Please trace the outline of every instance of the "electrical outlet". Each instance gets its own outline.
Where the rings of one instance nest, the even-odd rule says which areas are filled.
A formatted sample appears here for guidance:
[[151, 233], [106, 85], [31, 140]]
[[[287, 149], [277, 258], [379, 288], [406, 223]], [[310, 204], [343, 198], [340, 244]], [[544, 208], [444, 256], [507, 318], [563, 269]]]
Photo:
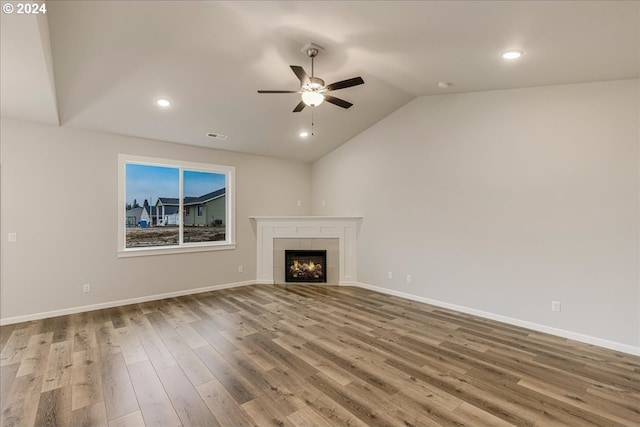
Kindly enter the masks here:
[[17, 241], [17, 234], [15, 233], [8, 233], [8, 242], [12, 243]]
[[551, 302], [551, 310], [555, 312], [560, 312], [561, 310], [561, 302], [559, 301], [555, 301], [555, 300]]
[[411, 275], [407, 275], [406, 278], [406, 282], [408, 283], [412, 283], [412, 279]]
[[322, 206], [325, 207], [326, 206], [326, 202], [324, 199], [322, 202]]
[[83, 287], [83, 291], [84, 293], [88, 293], [91, 292], [91, 285], [89, 284], [84, 284]]
[[239, 273], [243, 273], [243, 266], [241, 265], [238, 266], [238, 271]]
[[392, 272], [388, 272], [387, 277], [389, 279], [393, 279], [393, 274]]
[[299, 207], [302, 206], [302, 203], [299, 199], [297, 202], [297, 206]]

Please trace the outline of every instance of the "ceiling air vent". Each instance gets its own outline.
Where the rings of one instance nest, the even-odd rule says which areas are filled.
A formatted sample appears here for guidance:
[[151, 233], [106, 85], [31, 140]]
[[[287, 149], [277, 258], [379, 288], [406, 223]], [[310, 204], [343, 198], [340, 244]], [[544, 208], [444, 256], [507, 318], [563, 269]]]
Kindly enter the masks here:
[[228, 136], [226, 135], [219, 134], [215, 133], [207, 133], [207, 137], [213, 138], [224, 141], [227, 140]]

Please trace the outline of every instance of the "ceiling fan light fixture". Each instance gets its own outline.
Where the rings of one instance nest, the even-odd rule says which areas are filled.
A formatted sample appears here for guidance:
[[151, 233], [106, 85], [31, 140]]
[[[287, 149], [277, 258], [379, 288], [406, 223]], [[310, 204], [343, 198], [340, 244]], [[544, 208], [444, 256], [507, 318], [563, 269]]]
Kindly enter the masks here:
[[321, 93], [313, 91], [304, 91], [301, 96], [303, 101], [307, 106], [314, 107], [318, 106], [323, 103], [325, 98]]

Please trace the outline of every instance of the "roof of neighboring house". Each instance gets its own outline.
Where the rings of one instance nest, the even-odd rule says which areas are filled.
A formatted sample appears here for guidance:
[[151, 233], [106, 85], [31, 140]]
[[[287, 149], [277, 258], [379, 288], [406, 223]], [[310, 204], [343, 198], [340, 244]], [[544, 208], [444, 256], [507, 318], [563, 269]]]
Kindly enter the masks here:
[[[205, 194], [201, 196], [197, 197], [188, 196], [184, 198], [184, 205], [186, 206], [206, 203], [207, 202], [225, 195], [226, 191], [226, 188], [221, 188], [221, 189]], [[179, 198], [171, 198], [159, 197], [157, 204], [164, 205], [165, 207], [170, 206], [179, 206]]]
[[202, 204], [225, 195], [226, 188], [222, 188], [220, 189], [206, 194], [198, 197], [185, 197], [184, 203], [185, 205]]
[[[165, 203], [164, 207], [164, 211], [165, 215], [172, 215], [177, 213], [179, 208], [178, 206], [166, 205]], [[162, 207], [151, 206], [149, 207], [151, 214], [150, 212], [150, 216], [154, 216], [161, 215], [162, 213]]]
[[143, 209], [143, 207], [135, 207], [137, 208], [133, 208], [126, 211], [126, 215], [129, 216], [133, 216], [140, 217], [142, 213]]
[[177, 198], [173, 198], [159, 197], [157, 201], [156, 206], [160, 205], [169, 206], [179, 206], [179, 199]]

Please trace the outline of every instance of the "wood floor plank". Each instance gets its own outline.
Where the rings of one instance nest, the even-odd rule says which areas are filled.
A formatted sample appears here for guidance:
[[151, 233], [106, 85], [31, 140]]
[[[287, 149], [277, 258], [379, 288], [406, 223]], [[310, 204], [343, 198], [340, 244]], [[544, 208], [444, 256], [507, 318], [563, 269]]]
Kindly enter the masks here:
[[149, 359], [157, 371], [171, 366], [175, 366], [177, 363], [161, 338], [145, 316], [141, 315], [136, 318], [132, 319], [132, 325]]
[[198, 357], [194, 352], [178, 335], [165, 340], [165, 344], [181, 368], [185, 373], [189, 379], [195, 386], [214, 379], [213, 375], [202, 361]]
[[252, 361], [265, 371], [272, 369], [278, 365], [278, 363], [275, 359], [262, 349], [253, 345], [249, 342], [245, 340], [245, 336], [238, 334], [231, 333], [228, 331], [224, 331], [220, 334], [228, 340], [242, 352], [250, 357]]
[[296, 426], [319, 427], [334, 427], [326, 420], [319, 414], [309, 407], [305, 407], [289, 415], [287, 418], [292, 424]]
[[212, 347], [219, 353], [222, 354], [229, 353], [238, 350], [231, 342], [221, 335], [209, 321], [205, 319], [191, 323], [191, 325], [196, 332]]
[[[629, 404], [622, 404], [605, 399], [594, 398], [587, 393], [577, 396], [555, 386], [545, 383], [534, 378], [524, 378], [518, 382], [518, 385], [554, 399], [567, 405], [572, 406], [594, 415], [601, 419], [606, 418], [621, 426], [630, 425], [640, 425], [640, 400]], [[630, 422], [627, 420], [635, 420], [635, 421]], [[590, 414], [588, 418], [592, 418]]]
[[249, 356], [240, 351], [229, 354], [223, 356], [235, 370], [254, 387], [258, 390], [262, 392], [264, 398], [272, 401], [272, 404], [276, 405], [280, 414], [284, 417], [297, 410], [304, 407], [304, 403], [290, 390], [286, 387], [279, 384], [276, 380], [253, 361], [250, 356]]
[[325, 376], [321, 372], [309, 377], [308, 381], [314, 387], [357, 417], [366, 424], [372, 426], [393, 426], [402, 425], [401, 421], [392, 418], [387, 415], [383, 409], [377, 408], [368, 401], [368, 396], [360, 396], [354, 391], [342, 387]]
[[38, 374], [44, 370], [48, 361], [50, 349], [53, 339], [53, 332], [45, 332], [47, 333], [35, 334], [28, 339], [27, 347], [23, 353], [20, 365], [20, 368], [16, 374], [17, 376], [21, 376], [31, 374]]
[[472, 425], [480, 425], [496, 427], [509, 427], [514, 425], [505, 421], [466, 402], [464, 402], [454, 410], [453, 414], [459, 418], [464, 420]]
[[74, 315], [73, 319], [71, 332], [73, 336], [73, 342], [72, 351], [75, 352], [97, 347], [97, 342], [95, 334], [95, 326], [93, 322], [93, 317], [90, 311]]
[[11, 333], [0, 354], [0, 366], [5, 366], [21, 362], [28, 347], [28, 342], [34, 330], [34, 324], [26, 324], [21, 327], [16, 329]]
[[81, 426], [279, 426], [503, 426], [640, 426], [640, 357], [614, 351], [454, 311], [354, 287], [294, 285], [253, 285], [9, 325], [0, 327], [0, 424], [4, 427]]
[[303, 390], [299, 390], [295, 393], [306, 403], [307, 407], [311, 409], [332, 425], [337, 426], [363, 427], [367, 425], [344, 407], [314, 387], [307, 386]]
[[193, 328], [190, 323], [185, 323], [176, 328], [176, 331], [187, 345], [192, 349], [197, 349], [197, 348], [209, 345], [207, 341], [197, 332]]
[[71, 384], [72, 351], [72, 345], [71, 341], [61, 341], [52, 344], [48, 356], [47, 363], [45, 368], [42, 392], [44, 392], [67, 386]]
[[215, 417], [209, 410], [197, 391], [182, 371], [179, 366], [174, 366], [158, 371], [158, 375], [184, 427], [194, 426], [192, 427], [202, 426], [219, 427], [220, 425]]
[[195, 387], [203, 400], [220, 425], [224, 427], [249, 426], [256, 425], [255, 421], [249, 417], [245, 410], [228, 392], [226, 388], [216, 379]]
[[118, 339], [125, 362], [128, 365], [148, 360], [148, 356], [146, 351], [139, 339], [132, 326], [124, 326], [118, 329], [117, 328]]
[[6, 344], [11, 336], [13, 332], [16, 328], [18, 324], [11, 324], [7, 325], [4, 325], [0, 326], [0, 353], [3, 351]]
[[100, 402], [92, 405], [83, 407], [72, 411], [71, 418], [71, 426], [78, 427], [84, 427], [107, 426], [108, 422], [104, 403]]
[[177, 427], [183, 425], [175, 410], [157, 374], [148, 360], [127, 366], [129, 371], [139, 406], [146, 426], [158, 426]]
[[188, 345], [184, 341], [164, 317], [159, 313], [152, 313], [146, 316], [162, 338], [165, 345], [177, 363], [183, 370], [193, 385], [198, 385], [209, 381], [213, 379], [213, 375], [202, 362]]
[[146, 425], [143, 417], [141, 411], [136, 411], [131, 413], [117, 418], [112, 420], [108, 422], [108, 427], [146, 427]]
[[94, 405], [97, 403], [104, 403], [104, 399], [100, 369], [96, 362], [98, 359], [98, 349], [95, 348], [73, 353], [73, 363], [71, 377], [72, 410], [74, 411], [78, 409]]
[[121, 353], [103, 355], [100, 364], [101, 379], [103, 390], [103, 396], [108, 420], [116, 419], [132, 412], [139, 410], [135, 392], [125, 363]]
[[50, 390], [41, 393], [35, 420], [34, 425], [41, 427], [53, 427], [71, 425], [71, 392], [70, 385]]
[[257, 426], [264, 427], [296, 427], [289, 420], [286, 415], [282, 414], [274, 404], [274, 402], [265, 396], [257, 398], [243, 404], [242, 407], [255, 422]]
[[0, 367], [0, 412], [4, 407], [7, 402], [8, 397], [13, 386], [14, 380], [16, 379], [16, 375], [21, 365], [20, 362], [12, 365], [8, 365]]
[[303, 360], [328, 377], [340, 384], [345, 386], [358, 377], [328, 360], [319, 354], [304, 346], [307, 340], [291, 335], [286, 335], [273, 340], [279, 345], [294, 354], [299, 358]]
[[238, 405], [242, 404], [257, 397], [259, 393], [252, 385], [230, 366], [228, 362], [210, 346], [206, 346], [194, 350], [198, 356], [213, 374], [220, 383], [234, 399]]
[[462, 377], [455, 374], [442, 374], [438, 372], [430, 371], [425, 367], [418, 369], [414, 368], [407, 364], [394, 359], [388, 359], [387, 361], [390, 365], [411, 375], [411, 376], [421, 380], [479, 408], [484, 411], [492, 414], [516, 426], [530, 426], [535, 424], [535, 418], [528, 418], [520, 408], [515, 407], [510, 402], [498, 400], [492, 395], [488, 393], [482, 393], [480, 390], [468, 385], [466, 380]]
[[38, 376], [32, 375], [24, 375], [26, 376], [16, 377], [12, 383], [11, 389], [8, 394], [2, 396], [2, 416], [0, 420], [0, 425], [7, 427], [14, 427], [33, 426], [38, 408], [40, 398], [43, 379], [42, 375]]
[[117, 333], [111, 321], [95, 324], [94, 332], [95, 334], [97, 344], [100, 349], [102, 354], [109, 354], [120, 353], [121, 351]]

